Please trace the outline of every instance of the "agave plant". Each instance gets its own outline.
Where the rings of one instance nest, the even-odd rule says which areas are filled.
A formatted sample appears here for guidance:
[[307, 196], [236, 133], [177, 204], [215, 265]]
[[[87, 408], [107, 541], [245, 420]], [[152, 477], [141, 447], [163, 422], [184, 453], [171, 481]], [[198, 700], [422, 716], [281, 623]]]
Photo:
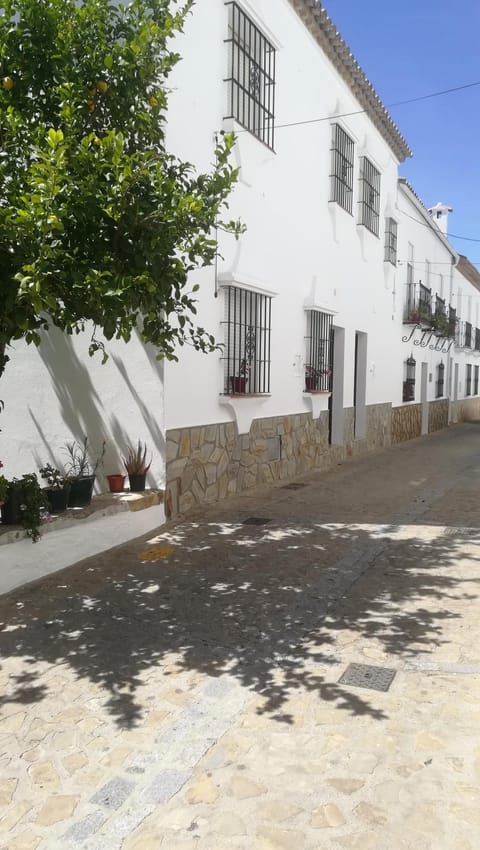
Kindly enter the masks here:
[[147, 473], [150, 468], [152, 460], [147, 464], [146, 460], [147, 456], [147, 446], [139, 440], [136, 448], [129, 446], [127, 448], [127, 456], [122, 459], [126, 470], [129, 475], [142, 475]]

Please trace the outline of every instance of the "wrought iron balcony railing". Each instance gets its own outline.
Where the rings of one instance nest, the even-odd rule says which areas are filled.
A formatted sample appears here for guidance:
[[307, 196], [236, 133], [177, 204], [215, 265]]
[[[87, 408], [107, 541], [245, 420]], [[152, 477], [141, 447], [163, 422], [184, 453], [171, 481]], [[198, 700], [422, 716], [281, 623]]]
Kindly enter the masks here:
[[404, 318], [405, 323], [431, 324], [432, 320], [432, 297], [431, 290], [419, 282], [417, 283], [411, 283], [407, 284], [407, 295], [405, 307]]
[[475, 351], [480, 351], [480, 329], [476, 327], [475, 334]]
[[472, 346], [472, 324], [469, 322], [465, 322], [465, 339], [464, 344], [466, 348], [471, 348]]
[[448, 336], [451, 340], [455, 338], [457, 323], [456, 312], [455, 308], [449, 307], [448, 322]]

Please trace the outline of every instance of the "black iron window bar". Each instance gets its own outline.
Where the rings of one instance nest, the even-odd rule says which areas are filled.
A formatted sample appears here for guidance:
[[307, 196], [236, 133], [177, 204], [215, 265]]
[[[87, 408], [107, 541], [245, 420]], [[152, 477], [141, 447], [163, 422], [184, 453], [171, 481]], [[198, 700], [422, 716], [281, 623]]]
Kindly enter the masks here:
[[472, 367], [470, 364], [466, 364], [466, 396], [470, 396], [471, 394], [472, 372]]
[[228, 37], [225, 42], [229, 45], [229, 65], [228, 76], [226, 80], [228, 88], [228, 118], [233, 118], [265, 144], [273, 151], [274, 145], [275, 82], [275, 49], [258, 28], [243, 11], [236, 2], [228, 2]]
[[305, 392], [331, 392], [332, 380], [332, 356], [333, 316], [319, 311], [312, 310], [307, 312], [307, 347], [305, 371]]
[[359, 223], [368, 228], [374, 235], [379, 236], [380, 192], [380, 173], [370, 161], [367, 157], [362, 157], [361, 176], [360, 181], [361, 185], [360, 200], [360, 214]]
[[334, 124], [332, 130], [332, 155], [331, 160], [332, 164], [331, 183], [331, 201], [338, 203], [341, 207], [351, 214], [353, 211], [353, 190], [354, 168], [354, 142], [343, 129], [340, 125]]
[[403, 384], [403, 401], [406, 402], [414, 401], [415, 397], [415, 380], [416, 362], [412, 355], [405, 362], [405, 378]]
[[436, 395], [436, 398], [441, 398], [444, 394], [444, 375], [445, 367], [443, 363], [444, 362], [440, 362], [437, 367]]
[[261, 394], [270, 392], [271, 347], [271, 297], [236, 287], [225, 287], [224, 354], [224, 393], [229, 395], [236, 394]]
[[397, 257], [397, 223], [393, 218], [387, 217], [386, 221], [385, 240], [385, 253], [384, 258], [385, 262], [389, 262], [396, 267]]
[[480, 329], [476, 327], [475, 332], [475, 349], [476, 351], [480, 351]]
[[479, 371], [480, 367], [478, 365], [474, 367], [474, 395], [478, 395], [479, 393]]
[[472, 347], [472, 324], [469, 322], [465, 322], [465, 334], [464, 343], [465, 347], [470, 348]]

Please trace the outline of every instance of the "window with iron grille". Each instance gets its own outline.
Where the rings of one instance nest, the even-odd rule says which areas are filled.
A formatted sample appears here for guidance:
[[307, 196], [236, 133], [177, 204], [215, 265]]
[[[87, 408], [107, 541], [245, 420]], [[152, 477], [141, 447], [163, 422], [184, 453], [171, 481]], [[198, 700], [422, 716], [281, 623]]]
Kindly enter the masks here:
[[476, 351], [480, 351], [480, 329], [476, 327], [475, 334], [475, 349]]
[[307, 335], [306, 339], [307, 345], [305, 371], [305, 392], [326, 391], [331, 391], [332, 373], [332, 339], [333, 317], [320, 311], [310, 310], [307, 313]]
[[353, 211], [353, 186], [354, 164], [354, 142], [343, 129], [340, 125], [334, 124], [332, 130], [332, 162], [331, 185], [331, 201], [336, 202], [344, 209], [351, 214]]
[[474, 387], [473, 394], [478, 396], [479, 392], [479, 371], [480, 367], [477, 365], [478, 366], [474, 366]]
[[[397, 222], [391, 217], [386, 217], [385, 240], [385, 253], [384, 258], [385, 262], [389, 262], [396, 267], [397, 259]], [[413, 279], [413, 273], [412, 275], [412, 281]]]
[[360, 210], [359, 223], [368, 228], [374, 235], [379, 236], [380, 191], [380, 173], [374, 166], [367, 157], [362, 157], [360, 185]]
[[403, 401], [405, 402], [414, 401], [415, 397], [415, 382], [416, 362], [412, 355], [405, 362], [405, 367], [403, 387]]
[[465, 322], [465, 336], [464, 343], [465, 347], [471, 348], [472, 346], [472, 326], [470, 322]]
[[228, 117], [233, 118], [273, 150], [274, 144], [275, 76], [275, 49], [258, 28], [243, 11], [236, 2], [228, 2], [228, 37], [226, 41], [229, 46], [229, 64], [227, 81], [228, 91]]
[[440, 362], [437, 366], [436, 394], [436, 398], [441, 398], [444, 394], [444, 374], [445, 368], [443, 362]]
[[271, 332], [271, 297], [233, 286], [225, 287], [224, 354], [222, 358], [224, 362], [224, 394], [258, 394], [270, 392], [270, 354]]
[[472, 367], [469, 363], [466, 366], [466, 393], [465, 391], [466, 396], [470, 396], [471, 394], [472, 372]]

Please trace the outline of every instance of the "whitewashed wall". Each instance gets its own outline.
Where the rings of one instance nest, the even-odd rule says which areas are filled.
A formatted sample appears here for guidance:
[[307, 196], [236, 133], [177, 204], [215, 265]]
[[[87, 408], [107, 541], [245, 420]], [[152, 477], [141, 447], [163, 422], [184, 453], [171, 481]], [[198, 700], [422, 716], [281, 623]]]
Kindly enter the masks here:
[[[231, 275], [237, 280], [275, 293], [272, 315], [272, 377], [270, 398], [237, 401], [235, 406], [249, 404], [255, 417], [310, 410], [310, 401], [303, 396], [303, 374], [294, 366], [296, 355], [304, 354], [305, 320], [304, 306], [309, 302], [335, 310], [335, 324], [346, 329], [345, 407], [352, 405], [355, 329], [368, 334], [367, 405], [391, 399], [391, 367], [387, 358], [395, 321], [393, 285], [394, 275], [384, 262], [384, 215], [394, 215], [396, 191], [397, 164], [391, 151], [365, 114], [343, 119], [342, 126], [356, 141], [354, 216], [330, 202], [331, 121], [276, 130], [275, 154], [239, 126], [235, 160], [241, 170], [240, 182], [231, 201], [230, 214], [241, 217], [249, 230], [237, 243], [229, 237], [221, 237], [220, 277]], [[212, 161], [214, 132], [230, 126], [223, 119], [226, 106], [226, 11], [223, 0], [202, 0], [194, 9], [178, 46], [184, 60], [175, 72], [168, 140], [173, 150], [205, 167]], [[262, 31], [278, 45], [276, 83], [276, 125], [358, 110], [360, 106], [287, 1], [278, 0], [273, 14], [271, 0], [258, 0], [244, 6], [247, 13], [253, 9]], [[166, 368], [166, 428], [232, 420], [232, 409], [222, 404], [223, 368], [218, 355], [201, 356], [182, 352], [181, 363]], [[381, 171], [381, 218], [379, 239], [357, 223], [359, 156], [366, 154]], [[214, 273], [207, 271], [197, 278], [202, 281], [200, 320], [222, 340], [222, 298], [214, 298]]]
[[105, 343], [111, 358], [102, 367], [100, 355], [88, 357], [89, 333], [70, 338], [54, 330], [44, 335], [39, 349], [17, 342], [10, 352], [11, 360], [1, 381], [0, 394], [6, 405], [0, 420], [0, 455], [7, 478], [34, 471], [46, 461], [60, 465], [67, 458], [61, 447], [73, 439], [81, 440], [86, 433], [92, 448], [100, 449], [104, 437], [108, 444], [103, 470], [98, 470], [97, 489], [108, 490], [104, 475], [123, 470], [121, 461], [126, 445], [139, 439], [146, 441], [154, 460], [148, 478], [148, 486], [161, 486], [164, 481], [163, 366], [156, 361], [154, 352], [146, 348], [135, 337], [128, 345], [119, 342]]

